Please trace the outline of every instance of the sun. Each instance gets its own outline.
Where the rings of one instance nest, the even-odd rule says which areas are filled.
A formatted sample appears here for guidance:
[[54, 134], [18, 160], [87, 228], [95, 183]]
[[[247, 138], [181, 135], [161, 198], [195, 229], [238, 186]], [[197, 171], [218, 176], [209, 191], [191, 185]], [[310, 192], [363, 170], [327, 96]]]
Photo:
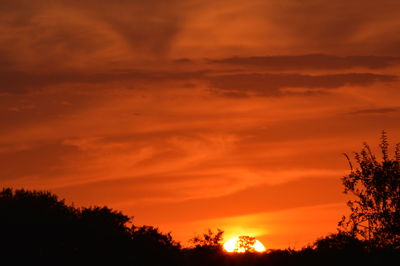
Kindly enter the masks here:
[[265, 246], [259, 241], [254, 238], [255, 237], [244, 236], [240, 236], [238, 237], [234, 237], [229, 240], [223, 245], [224, 249], [228, 252], [234, 253], [255, 252], [265, 252], [266, 250]]

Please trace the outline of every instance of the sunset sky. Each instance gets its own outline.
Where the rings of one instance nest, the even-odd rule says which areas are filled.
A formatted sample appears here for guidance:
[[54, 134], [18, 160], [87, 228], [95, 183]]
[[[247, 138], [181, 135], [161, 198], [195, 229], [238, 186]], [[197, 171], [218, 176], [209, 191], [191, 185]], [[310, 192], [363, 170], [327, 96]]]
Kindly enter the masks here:
[[349, 172], [347, 161], [342, 154], [360, 150], [363, 141], [367, 141], [375, 150], [382, 130], [386, 130], [391, 143], [400, 142], [400, 0], [217, 0], [34, 0], [0, 0], [0, 185], [18, 188], [50, 190], [78, 206], [106, 205], [132, 216], [135, 224], [155, 225], [186, 245], [188, 240], [208, 229], [224, 229], [226, 238], [244, 234], [257, 237], [267, 248], [300, 248], [318, 238], [336, 231], [337, 223], [348, 210], [340, 179]]

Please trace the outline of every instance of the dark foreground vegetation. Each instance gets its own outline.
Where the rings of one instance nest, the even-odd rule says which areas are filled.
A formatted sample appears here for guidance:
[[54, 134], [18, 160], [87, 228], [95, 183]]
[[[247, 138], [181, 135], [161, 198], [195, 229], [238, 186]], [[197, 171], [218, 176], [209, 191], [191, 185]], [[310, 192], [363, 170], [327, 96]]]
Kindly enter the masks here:
[[351, 173], [342, 179], [346, 193], [353, 193], [353, 200], [348, 202], [351, 212], [350, 217], [344, 217], [339, 224], [338, 233], [320, 238], [313, 244], [300, 250], [269, 250], [263, 253], [228, 254], [221, 249], [223, 231], [214, 232], [210, 231], [192, 240], [192, 246], [184, 249], [178, 242], [174, 241], [170, 233], [166, 234], [151, 226], [135, 226], [129, 217], [120, 212], [104, 207], [77, 208], [69, 205], [50, 192], [40, 191], [14, 190], [10, 188], [3, 189], [0, 193], [0, 253], [2, 265], [141, 265], [145, 266], [162, 265], [324, 265], [397, 265], [400, 259], [400, 146], [396, 146], [395, 155], [392, 159], [388, 154], [388, 143], [383, 133], [381, 145], [382, 160], [378, 161], [366, 144], [360, 153], [355, 154], [356, 166], [350, 161]]

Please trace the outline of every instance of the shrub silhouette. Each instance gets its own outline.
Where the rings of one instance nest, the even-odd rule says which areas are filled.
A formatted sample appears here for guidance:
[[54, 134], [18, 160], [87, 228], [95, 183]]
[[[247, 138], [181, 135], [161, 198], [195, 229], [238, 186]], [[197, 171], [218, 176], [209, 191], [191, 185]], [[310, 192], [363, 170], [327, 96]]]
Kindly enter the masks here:
[[391, 247], [400, 248], [400, 144], [396, 144], [395, 154], [394, 158], [390, 158], [388, 148], [389, 146], [385, 132], [382, 132], [380, 147], [382, 155], [381, 161], [372, 153], [370, 148], [366, 142], [360, 153], [355, 153], [355, 160], [358, 166], [354, 167], [351, 161], [346, 154], [351, 170], [350, 174], [342, 178], [345, 189], [344, 193], [350, 193], [356, 198], [347, 202], [351, 212], [350, 217], [344, 217], [339, 224], [341, 232], [350, 234], [368, 242], [370, 245], [380, 247]]

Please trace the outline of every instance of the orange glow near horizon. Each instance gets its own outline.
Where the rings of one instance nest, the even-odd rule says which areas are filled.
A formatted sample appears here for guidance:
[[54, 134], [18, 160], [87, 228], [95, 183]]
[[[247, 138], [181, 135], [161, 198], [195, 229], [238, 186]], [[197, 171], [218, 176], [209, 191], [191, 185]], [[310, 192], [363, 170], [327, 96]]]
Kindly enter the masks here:
[[[226, 251], [230, 253], [244, 253], [247, 251], [246, 248], [242, 247], [240, 244], [240, 237], [234, 237], [225, 242], [223, 246], [225, 250]], [[251, 247], [249, 247], [254, 249], [254, 251], [259, 252], [265, 252], [266, 250], [265, 246], [258, 240], [255, 240], [254, 244]]]

